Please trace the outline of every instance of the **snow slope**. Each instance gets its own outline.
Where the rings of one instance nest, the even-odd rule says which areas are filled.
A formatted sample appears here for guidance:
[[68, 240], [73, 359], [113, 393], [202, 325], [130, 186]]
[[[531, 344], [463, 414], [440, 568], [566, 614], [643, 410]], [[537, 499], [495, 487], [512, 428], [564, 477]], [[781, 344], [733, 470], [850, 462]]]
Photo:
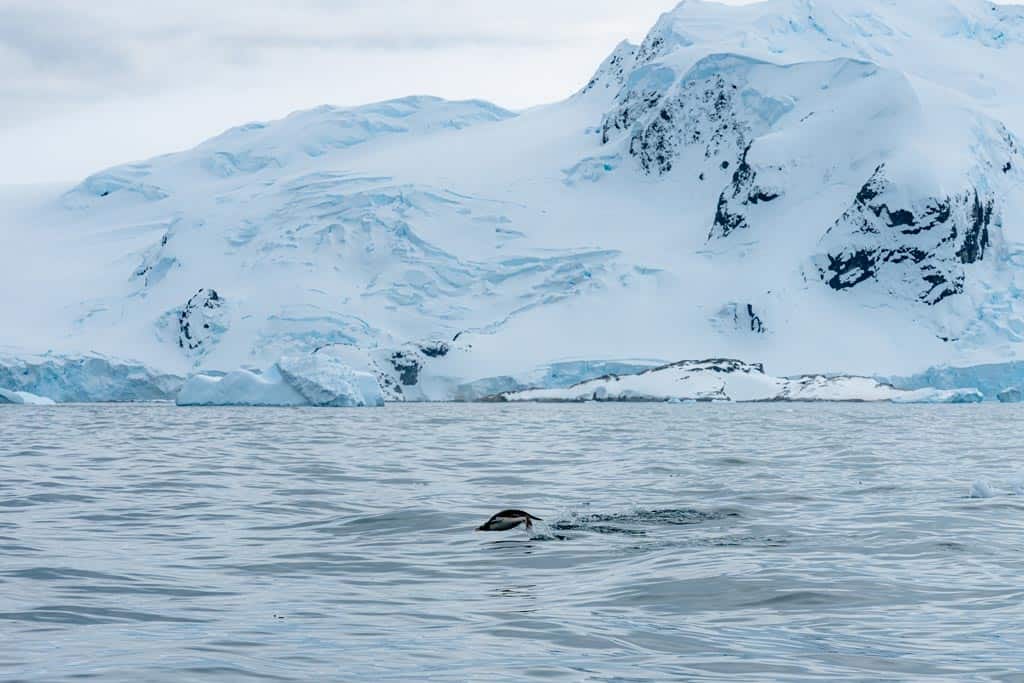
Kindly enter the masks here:
[[[1011, 361], [1020, 356], [1024, 323], [1019, 263], [1024, 265], [1024, 100], [1015, 79], [1024, 57], [1024, 8], [969, 0], [775, 0], [739, 7], [687, 0], [661, 18], [641, 45], [619, 44], [580, 91], [561, 102], [516, 114], [484, 102], [415, 97], [349, 109], [322, 107], [272, 122], [243, 125], [188, 150], [99, 172], [67, 190], [0, 195], [9, 218], [0, 225], [0, 267], [23, 286], [0, 331], [0, 344], [69, 355], [92, 351], [132, 358], [171, 375], [268, 367], [282, 357], [330, 348], [377, 375], [388, 398], [416, 400], [481, 396], [531, 386], [555, 367], [590, 368], [648, 358], [636, 370], [689, 357], [734, 357], [764, 362], [785, 376], [811, 372], [910, 375], [933, 365]], [[452, 344], [452, 354], [430, 356], [437, 343]]]

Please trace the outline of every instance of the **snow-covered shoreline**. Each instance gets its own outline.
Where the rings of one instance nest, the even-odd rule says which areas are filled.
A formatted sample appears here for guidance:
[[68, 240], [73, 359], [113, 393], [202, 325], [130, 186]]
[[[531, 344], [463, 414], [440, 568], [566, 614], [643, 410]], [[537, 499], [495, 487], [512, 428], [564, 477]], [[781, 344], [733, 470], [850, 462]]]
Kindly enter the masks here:
[[181, 379], [129, 361], [118, 361], [96, 355], [82, 357], [32, 356], [22, 360], [7, 354], [0, 361], [0, 403], [176, 402], [179, 406], [309, 406], [342, 407], [378, 406], [396, 402], [646, 402], [817, 403], [832, 402], [946, 403], [1021, 402], [1019, 364], [985, 365], [972, 368], [936, 368], [913, 378], [897, 380], [849, 375], [823, 374], [784, 377], [767, 374], [763, 365], [724, 358], [657, 365], [643, 362], [583, 361], [552, 363], [525, 373], [476, 378], [461, 366], [452, 346], [428, 343], [372, 354], [356, 348], [326, 348], [316, 353], [284, 357], [265, 370], [240, 368], [226, 372], [200, 372]]
[[562, 389], [535, 389], [501, 394], [492, 400], [508, 402], [721, 402], [755, 403], [774, 402], [881, 402], [904, 403], [981, 403], [984, 399], [982, 392], [972, 388], [949, 390], [924, 389], [913, 391], [905, 391], [871, 378], [847, 376], [832, 377], [817, 375], [794, 378], [773, 377], [765, 374], [763, 367], [725, 358], [702, 361], [683, 361], [628, 376], [607, 376], [590, 380]]

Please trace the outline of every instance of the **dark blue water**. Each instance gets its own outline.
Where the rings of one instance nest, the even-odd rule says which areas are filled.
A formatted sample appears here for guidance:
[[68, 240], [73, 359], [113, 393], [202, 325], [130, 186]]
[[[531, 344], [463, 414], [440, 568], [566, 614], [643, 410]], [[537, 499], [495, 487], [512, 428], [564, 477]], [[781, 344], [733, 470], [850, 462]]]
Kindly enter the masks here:
[[[1015, 406], [757, 405], [394, 405], [378, 410], [177, 409], [171, 406], [94, 406], [0, 409], [0, 680], [206, 681], [517, 680], [620, 681], [675, 680], [1024, 680], [1024, 496], [1024, 412]], [[473, 527], [506, 506], [523, 507], [546, 520], [532, 533], [474, 534]]]

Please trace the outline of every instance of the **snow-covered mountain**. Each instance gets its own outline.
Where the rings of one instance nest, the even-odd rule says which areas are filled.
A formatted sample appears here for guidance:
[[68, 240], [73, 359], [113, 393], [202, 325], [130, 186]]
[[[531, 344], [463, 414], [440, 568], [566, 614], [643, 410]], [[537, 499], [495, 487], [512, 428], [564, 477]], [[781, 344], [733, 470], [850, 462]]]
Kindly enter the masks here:
[[[268, 367], [283, 355], [343, 346], [401, 387], [411, 357], [417, 364], [416, 380], [388, 396], [436, 396], [416, 386], [424, 376], [465, 392], [475, 382], [502, 392], [563, 363], [635, 363], [637, 369], [685, 358], [733, 357], [766, 363], [773, 376], [821, 371], [908, 375], [934, 364], [1015, 360], [1024, 348], [1024, 141], [1024, 99], [1015, 80], [1024, 56], [1024, 8], [969, 0], [775, 0], [739, 7], [687, 0], [661, 18], [640, 46], [620, 43], [581, 90], [561, 102], [517, 114], [481, 101], [454, 102], [421, 96], [349, 109], [321, 107], [273, 122], [242, 125], [189, 150], [102, 171], [61, 192], [5, 196], [0, 267], [19, 287], [0, 332], [0, 344], [30, 352], [78, 353], [95, 351], [136, 359], [169, 374]], [[452, 354], [425, 353], [452, 343]]]

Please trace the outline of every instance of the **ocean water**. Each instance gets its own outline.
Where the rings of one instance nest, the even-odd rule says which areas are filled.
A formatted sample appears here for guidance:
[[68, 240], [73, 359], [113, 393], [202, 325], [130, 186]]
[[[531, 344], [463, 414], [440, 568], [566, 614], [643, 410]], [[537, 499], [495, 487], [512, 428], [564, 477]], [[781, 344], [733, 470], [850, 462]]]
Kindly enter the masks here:
[[[154, 404], [0, 409], [0, 681], [275, 681], [1024, 680], [1024, 409], [1014, 406], [761, 405], [392, 405], [380, 410], [182, 409]], [[546, 520], [534, 529], [495, 534], [473, 532], [491, 514], [507, 506], [523, 507]]]

